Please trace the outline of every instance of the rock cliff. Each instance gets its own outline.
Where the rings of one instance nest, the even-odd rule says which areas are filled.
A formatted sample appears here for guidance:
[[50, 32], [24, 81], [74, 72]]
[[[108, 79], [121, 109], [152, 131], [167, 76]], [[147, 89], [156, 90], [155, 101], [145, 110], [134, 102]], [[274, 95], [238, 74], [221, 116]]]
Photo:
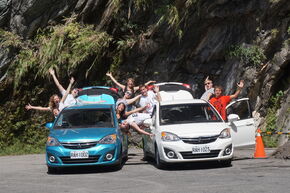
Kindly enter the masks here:
[[[265, 122], [270, 99], [280, 91], [284, 93], [276, 115], [279, 123], [277, 127], [285, 132], [289, 131], [290, 120], [289, 115], [290, 104], [289, 100], [290, 86], [290, 54], [289, 50], [290, 42], [290, 0], [194, 0], [165, 0], [157, 1], [147, 0], [143, 1], [137, 0], [69, 0], [0, 0], [0, 28], [13, 32], [20, 36], [27, 41], [36, 35], [38, 29], [64, 22], [62, 18], [76, 15], [78, 21], [85, 24], [92, 24], [96, 30], [105, 31], [113, 37], [114, 41], [110, 48], [110, 53], [118, 47], [116, 42], [120, 41], [131, 40], [130, 49], [121, 52], [122, 59], [118, 64], [118, 68], [115, 72], [117, 76], [122, 77], [133, 76], [140, 83], [150, 79], [161, 81], [179, 81], [192, 84], [197, 98], [203, 93], [203, 81], [206, 76], [210, 76], [216, 84], [224, 85], [226, 94], [235, 92], [237, 81], [243, 79], [246, 83], [246, 88], [242, 91], [242, 96], [248, 96], [251, 100], [252, 106], [261, 125]], [[1, 49], [0, 54], [0, 81], [7, 79], [6, 72], [16, 52]], [[77, 74], [89, 83], [102, 80], [93, 76], [85, 77], [84, 71]], [[109, 53], [102, 63], [109, 65], [113, 63]], [[106, 66], [101, 73], [103, 77], [106, 70], [111, 67]]]

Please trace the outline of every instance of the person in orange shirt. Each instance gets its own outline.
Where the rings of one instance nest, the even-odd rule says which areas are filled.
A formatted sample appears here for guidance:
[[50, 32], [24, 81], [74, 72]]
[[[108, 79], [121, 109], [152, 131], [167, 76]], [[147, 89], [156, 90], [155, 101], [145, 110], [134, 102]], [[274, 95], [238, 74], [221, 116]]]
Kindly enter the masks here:
[[209, 101], [216, 109], [219, 113], [224, 121], [225, 120], [227, 119], [226, 112], [226, 107], [230, 102], [232, 99], [237, 98], [241, 91], [244, 86], [244, 82], [242, 79], [237, 85], [238, 87], [236, 92], [232, 95], [226, 96], [222, 95], [223, 91], [223, 88], [220, 86], [215, 86], [214, 89], [214, 97], [212, 97]]

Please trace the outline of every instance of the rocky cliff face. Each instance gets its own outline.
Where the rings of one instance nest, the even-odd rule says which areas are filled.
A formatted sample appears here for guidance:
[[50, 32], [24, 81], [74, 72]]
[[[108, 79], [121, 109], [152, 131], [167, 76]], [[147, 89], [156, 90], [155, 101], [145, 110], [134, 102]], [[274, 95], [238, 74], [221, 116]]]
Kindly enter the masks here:
[[[237, 80], [244, 79], [247, 87], [242, 91], [242, 96], [248, 96], [251, 100], [254, 110], [259, 113], [259, 120], [263, 124], [270, 98], [280, 91], [284, 92], [281, 107], [277, 114], [280, 126], [285, 131], [289, 130], [290, 120], [289, 116], [290, 70], [289, 40], [290, 36], [290, 2], [286, 0], [212, 0], [146, 1], [130, 0], [126, 1], [110, 0], [0, 0], [0, 27], [13, 32], [26, 39], [33, 37], [38, 29], [61, 22], [63, 17], [69, 17], [75, 13], [79, 22], [94, 25], [96, 30], [106, 31], [114, 37], [116, 41], [125, 39], [129, 37], [134, 40], [129, 50], [121, 54], [123, 59], [119, 66], [118, 76], [132, 74], [140, 82], [150, 79], [154, 79], [158, 81], [178, 81], [190, 83], [195, 90], [196, 96], [199, 97], [203, 91], [202, 83], [205, 77], [209, 76], [213, 79], [215, 84], [223, 85], [227, 94], [235, 92]], [[7, 68], [11, 62], [13, 53], [0, 49], [0, 72], [1, 80], [5, 79], [5, 75]], [[122, 26], [127, 26], [126, 30], [122, 30]], [[89, 77], [92, 81], [95, 77]]]

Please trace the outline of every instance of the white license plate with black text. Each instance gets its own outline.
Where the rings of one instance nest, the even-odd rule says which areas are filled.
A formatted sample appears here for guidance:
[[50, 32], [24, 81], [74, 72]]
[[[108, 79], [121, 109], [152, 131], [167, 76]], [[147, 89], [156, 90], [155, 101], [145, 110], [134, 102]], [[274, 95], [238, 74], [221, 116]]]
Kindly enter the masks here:
[[73, 159], [82, 159], [89, 158], [89, 154], [88, 151], [71, 151], [70, 154], [70, 158]]
[[210, 153], [210, 147], [208, 146], [194, 146], [192, 149], [192, 153], [194, 154], [205, 153]]

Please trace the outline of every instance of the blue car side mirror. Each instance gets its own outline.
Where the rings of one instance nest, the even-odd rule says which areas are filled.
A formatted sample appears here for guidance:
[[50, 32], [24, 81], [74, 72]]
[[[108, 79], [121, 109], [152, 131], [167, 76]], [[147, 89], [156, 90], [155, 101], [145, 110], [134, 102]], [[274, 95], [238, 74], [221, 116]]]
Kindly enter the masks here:
[[50, 123], [46, 123], [45, 126], [46, 128], [51, 129], [52, 129], [53, 123], [49, 122]]

